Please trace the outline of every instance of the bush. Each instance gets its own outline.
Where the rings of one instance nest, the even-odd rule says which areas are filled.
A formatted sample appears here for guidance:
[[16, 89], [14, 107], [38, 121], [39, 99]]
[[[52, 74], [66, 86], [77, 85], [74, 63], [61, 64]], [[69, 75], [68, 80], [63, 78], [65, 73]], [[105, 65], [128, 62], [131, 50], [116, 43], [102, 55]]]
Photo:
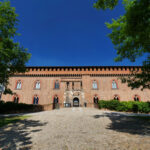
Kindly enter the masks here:
[[107, 108], [107, 101], [102, 100], [97, 103], [99, 103], [99, 107], [100, 109], [103, 108]]
[[108, 109], [113, 110], [117, 110], [117, 108], [119, 105], [120, 104], [118, 100], [110, 100], [108, 103]]
[[26, 104], [22, 103], [17, 103], [19, 104], [12, 102], [8, 102], [0, 101], [0, 113], [17, 113], [32, 112], [43, 111], [43, 106], [39, 105]]
[[137, 113], [138, 111], [138, 105], [137, 104], [133, 104], [133, 105], [132, 109], [134, 113]]
[[0, 100], [0, 104], [4, 104], [5, 102], [2, 100]]
[[133, 112], [137, 113], [138, 112], [145, 113], [149, 113], [150, 111], [150, 102], [142, 102], [126, 101], [120, 101], [122, 102], [115, 100], [111, 100], [107, 101], [101, 100], [99, 102], [99, 108], [102, 109], [100, 108], [105, 108], [111, 110], [122, 111], [129, 112]]
[[123, 111], [127, 112], [129, 110], [126, 104], [127, 103], [119, 103], [118, 108], [117, 106], [116, 111]]
[[138, 110], [138, 112], [142, 112], [149, 113], [150, 111], [150, 106], [148, 102], [147, 103], [143, 102], [137, 102]]

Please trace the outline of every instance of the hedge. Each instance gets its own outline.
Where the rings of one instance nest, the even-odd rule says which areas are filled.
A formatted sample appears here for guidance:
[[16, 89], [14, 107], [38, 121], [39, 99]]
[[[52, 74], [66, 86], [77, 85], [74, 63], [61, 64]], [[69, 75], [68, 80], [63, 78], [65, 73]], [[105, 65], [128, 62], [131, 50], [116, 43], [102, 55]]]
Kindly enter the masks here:
[[40, 105], [27, 104], [21, 103], [8, 102], [0, 101], [0, 112], [1, 114], [10, 113], [17, 113], [32, 112], [43, 111], [43, 107]]
[[100, 109], [104, 108], [106, 109], [118, 111], [133, 112], [138, 113], [136, 112], [145, 113], [150, 113], [150, 102], [140, 102], [130, 101], [126, 101], [110, 100], [109, 101], [103, 100], [99, 100], [99, 107]]

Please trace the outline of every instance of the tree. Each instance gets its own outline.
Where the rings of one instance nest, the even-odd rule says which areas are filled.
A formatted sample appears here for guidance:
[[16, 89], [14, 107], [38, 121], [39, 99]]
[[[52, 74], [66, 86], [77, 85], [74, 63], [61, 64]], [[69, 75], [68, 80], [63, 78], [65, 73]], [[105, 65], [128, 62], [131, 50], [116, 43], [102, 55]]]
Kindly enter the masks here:
[[9, 83], [9, 77], [16, 73], [22, 73], [26, 71], [25, 63], [29, 60], [30, 56], [30, 55], [27, 51], [27, 49], [25, 49], [18, 43], [13, 40], [15, 36], [20, 35], [17, 33], [17, 29], [18, 21], [17, 16], [18, 16], [15, 12], [15, 8], [11, 6], [9, 1], [3, 1], [5, 2], [0, 2], [0, 84], [4, 85], [5, 87], [5, 93], [11, 93], [11, 90], [7, 88], [7, 87]]
[[[143, 89], [146, 88], [150, 89], [150, 1], [148, 0], [122, 0], [125, 8], [125, 13], [122, 17], [121, 15], [117, 20], [113, 19], [112, 18], [112, 23], [106, 23], [107, 27], [113, 31], [108, 35], [112, 41], [117, 51], [117, 56], [114, 61], [121, 61], [126, 58], [127, 58], [132, 62], [136, 61], [136, 59], [146, 54], [146, 58], [142, 65], [141, 70], [137, 71], [132, 71], [130, 76], [127, 78], [122, 78], [122, 82], [127, 82], [129, 87], [130, 86], [133, 90], [135, 88], [139, 88]], [[118, 0], [97, 0], [97, 2], [93, 4], [95, 8], [104, 10], [109, 9], [114, 9], [117, 4], [118, 4]]]

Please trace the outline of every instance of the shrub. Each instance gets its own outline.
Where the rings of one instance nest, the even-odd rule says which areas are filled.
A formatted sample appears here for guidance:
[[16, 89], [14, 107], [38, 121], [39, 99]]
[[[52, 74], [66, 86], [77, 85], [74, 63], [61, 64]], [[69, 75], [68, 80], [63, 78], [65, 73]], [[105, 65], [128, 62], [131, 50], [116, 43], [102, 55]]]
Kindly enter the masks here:
[[100, 108], [105, 108], [111, 110], [121, 111], [130, 112], [135, 112], [135, 113], [139, 112], [144, 113], [149, 113], [150, 111], [150, 102], [142, 102], [126, 101], [121, 101], [121, 102], [116, 100], [112, 100], [108, 101], [100, 100], [99, 103], [99, 108], [102, 109]]
[[4, 104], [5, 102], [2, 100], [0, 100], [0, 104]]
[[137, 104], [133, 104], [133, 105], [132, 109], [134, 113], [137, 113], [138, 111], [138, 105]]
[[0, 113], [19, 113], [28, 112], [32, 112], [43, 111], [43, 106], [39, 105], [26, 104], [22, 103], [17, 103], [19, 104], [12, 102], [0, 102]]
[[100, 110], [102, 108], [107, 108], [107, 101], [102, 100], [100, 101], [99, 102], [99, 106]]
[[116, 109], [118, 111], [128, 111], [128, 107], [127, 107], [126, 103], [119, 103], [119, 104]]
[[119, 105], [120, 104], [118, 100], [110, 100], [109, 102], [108, 100], [107, 106], [108, 104], [108, 109], [113, 110], [117, 110], [117, 108]]
[[139, 112], [149, 113], [150, 111], [149, 103], [143, 102], [137, 102], [138, 109], [138, 113]]

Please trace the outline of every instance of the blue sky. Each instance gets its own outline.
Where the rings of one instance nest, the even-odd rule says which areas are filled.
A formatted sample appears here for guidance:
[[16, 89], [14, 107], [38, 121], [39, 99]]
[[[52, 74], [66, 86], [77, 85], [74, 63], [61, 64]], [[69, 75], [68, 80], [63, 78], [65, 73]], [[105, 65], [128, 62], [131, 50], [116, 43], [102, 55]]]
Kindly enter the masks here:
[[137, 60], [136, 63], [132, 63], [127, 60], [117, 63], [113, 61], [116, 55], [116, 51], [111, 41], [107, 36], [111, 31], [105, 27], [105, 22], [111, 22], [111, 18], [116, 18], [124, 13], [124, 9], [121, 3], [112, 11], [99, 11], [93, 8], [93, 4], [94, 0], [13, 0], [11, 2], [12, 6], [16, 7], [16, 11], [19, 15], [18, 19], [19, 19], [18, 31], [22, 35], [14, 39], [17, 41], [26, 48], [27, 48], [32, 55], [31, 60], [26, 64], [29, 66], [94, 66], [92, 65], [99, 66], [124, 65], [141, 65], [142, 59]]

